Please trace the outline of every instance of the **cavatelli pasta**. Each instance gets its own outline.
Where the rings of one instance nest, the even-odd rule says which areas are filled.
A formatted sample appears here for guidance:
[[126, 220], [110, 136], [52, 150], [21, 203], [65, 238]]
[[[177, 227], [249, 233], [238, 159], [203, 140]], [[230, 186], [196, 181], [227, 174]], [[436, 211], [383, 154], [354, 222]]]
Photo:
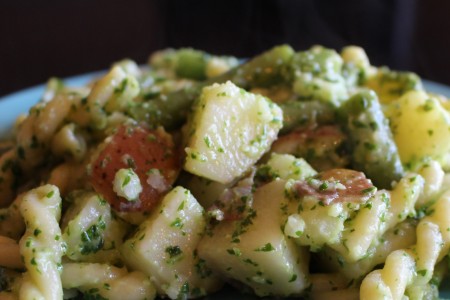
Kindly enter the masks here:
[[26, 232], [22, 237], [20, 241], [20, 252], [23, 257], [24, 263], [27, 270], [23, 277], [19, 295], [21, 299], [51, 299], [58, 300], [63, 298], [63, 293], [60, 275], [61, 263], [61, 259], [65, 252], [65, 244], [62, 238], [59, 222], [61, 211], [61, 199], [57, 187], [49, 185], [45, 185], [30, 191], [25, 194], [20, 205], [20, 210], [27, 226]]

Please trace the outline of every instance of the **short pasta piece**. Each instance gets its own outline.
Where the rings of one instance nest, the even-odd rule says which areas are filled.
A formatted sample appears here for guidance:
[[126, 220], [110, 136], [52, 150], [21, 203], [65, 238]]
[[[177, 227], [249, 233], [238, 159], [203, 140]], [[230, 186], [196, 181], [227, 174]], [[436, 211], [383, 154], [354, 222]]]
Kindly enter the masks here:
[[88, 191], [79, 191], [71, 194], [70, 196], [74, 201], [64, 216], [63, 223], [63, 237], [67, 244], [66, 256], [75, 261], [110, 263], [116, 263], [120, 261], [119, 247], [128, 227], [115, 217], [111, 212], [111, 208], [107, 201], [98, 194]]
[[32, 190], [26, 193], [23, 198], [20, 209], [27, 225], [26, 231], [20, 241], [20, 251], [24, 261], [27, 271], [24, 276], [20, 290], [20, 299], [35, 299], [58, 300], [63, 299], [63, 291], [60, 277], [61, 265], [61, 259], [65, 250], [65, 245], [62, 239], [61, 232], [58, 224], [61, 212], [61, 199], [57, 187], [49, 185], [45, 185]]
[[398, 250], [391, 253], [386, 260], [384, 268], [381, 270], [377, 270], [370, 273], [363, 281], [361, 285], [360, 296], [361, 299], [387, 299], [400, 300], [402, 299], [407, 286], [411, 283], [415, 272], [415, 262], [412, 254], [403, 250]]
[[97, 129], [103, 129], [107, 124], [107, 114], [116, 111], [123, 111], [138, 94], [140, 90], [139, 85], [134, 76], [129, 73], [126, 73], [123, 67], [115, 66], [103, 77], [95, 83], [87, 99], [86, 107], [83, 108], [88, 116], [85, 124]]
[[68, 161], [60, 164], [54, 167], [51, 171], [46, 183], [58, 186], [61, 195], [65, 196], [71, 191], [79, 189], [86, 187], [87, 178], [86, 173], [86, 168], [88, 163], [86, 161], [80, 162], [72, 161]]
[[86, 153], [86, 143], [85, 139], [77, 130], [77, 126], [73, 123], [69, 123], [61, 128], [54, 136], [52, 140], [52, 144], [51, 148], [53, 153], [62, 156], [67, 155], [77, 161], [81, 161], [84, 157]]
[[142, 273], [137, 271], [129, 272], [124, 268], [119, 268], [108, 264], [88, 263], [67, 263], [63, 265], [63, 271], [61, 276], [62, 284], [65, 289], [78, 289], [87, 297], [102, 299], [117, 300], [127, 299], [132, 300], [150, 300], [155, 298], [156, 294], [156, 290], [148, 277]]
[[364, 279], [361, 285], [360, 295], [361, 299], [378, 299], [379, 295], [384, 295], [391, 299], [402, 299], [403, 295], [408, 295], [412, 299], [423, 299], [429, 291], [434, 292], [428, 286], [434, 272], [435, 266], [448, 252], [450, 247], [450, 234], [448, 230], [450, 223], [448, 216], [450, 213], [450, 191], [447, 191], [432, 205], [430, 214], [421, 220], [416, 228], [417, 238], [417, 244], [408, 249], [393, 251], [387, 258], [383, 269], [374, 271], [368, 274]]
[[386, 217], [386, 229], [389, 229], [393, 227], [397, 224], [405, 220], [409, 216], [415, 216], [415, 205], [421, 195], [424, 188], [425, 183], [423, 177], [415, 173], [411, 173], [402, 178], [399, 182], [390, 193], [390, 205], [388, 214]]

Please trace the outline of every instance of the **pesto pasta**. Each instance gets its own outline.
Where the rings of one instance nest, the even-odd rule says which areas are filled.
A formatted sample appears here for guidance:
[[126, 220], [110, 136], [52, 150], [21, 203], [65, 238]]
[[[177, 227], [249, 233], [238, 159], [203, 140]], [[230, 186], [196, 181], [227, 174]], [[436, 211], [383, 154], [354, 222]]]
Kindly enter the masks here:
[[16, 121], [11, 138], [0, 142], [0, 299], [153, 299], [157, 298], [184, 299], [219, 296], [226, 291], [237, 297], [242, 293], [260, 297], [298, 297], [308, 299], [433, 299], [439, 298], [439, 285], [447, 273], [450, 247], [450, 107], [447, 97], [426, 92], [416, 74], [373, 66], [362, 48], [350, 45], [339, 52], [319, 46], [297, 52], [287, 45], [280, 45], [246, 61], [189, 48], [161, 50], [151, 55], [145, 67], [127, 59], [114, 63], [104, 75], [81, 87], [69, 87], [56, 78], [50, 79], [42, 99]]

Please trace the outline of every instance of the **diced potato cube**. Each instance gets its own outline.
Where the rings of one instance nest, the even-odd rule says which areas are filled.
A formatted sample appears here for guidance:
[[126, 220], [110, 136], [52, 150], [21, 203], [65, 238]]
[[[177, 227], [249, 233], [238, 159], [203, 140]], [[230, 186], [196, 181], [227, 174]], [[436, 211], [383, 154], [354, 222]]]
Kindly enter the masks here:
[[267, 172], [266, 176], [273, 178], [277, 178], [278, 177], [285, 180], [291, 179], [296, 180], [304, 180], [309, 177], [316, 175], [318, 173], [302, 158], [296, 158], [295, 156], [288, 154], [284, 154], [272, 153], [267, 163], [261, 166], [259, 172]]
[[335, 50], [326, 48], [319, 46], [314, 46], [308, 50], [297, 52], [294, 56], [291, 63], [295, 78], [292, 89], [300, 98], [315, 99], [330, 103], [335, 106], [340, 106], [341, 102], [348, 98], [348, 93], [345, 81], [341, 74], [341, 70], [343, 65], [343, 61], [341, 57]]
[[364, 49], [360, 47], [356, 46], [348, 46], [343, 48], [341, 52], [341, 56], [344, 62], [353, 64], [358, 68], [362, 70], [366, 74], [370, 72], [370, 63], [366, 53]]
[[421, 79], [416, 74], [411, 72], [393, 71], [386, 67], [382, 67], [376, 69], [367, 79], [367, 81], [363, 84], [368, 88], [375, 91], [379, 99], [382, 104], [388, 104], [397, 99], [409, 91], [414, 90], [420, 91], [423, 90]]
[[246, 92], [230, 82], [223, 84], [216, 84], [204, 88], [199, 100], [194, 109], [194, 114], [190, 126], [187, 146], [185, 150], [187, 155], [184, 168], [189, 172], [222, 183], [227, 183], [240, 176], [246, 171], [269, 149], [272, 142], [276, 139], [277, 135], [282, 126], [282, 111], [278, 106], [262, 96]]
[[[333, 215], [331, 211], [344, 211], [340, 203], [334, 204], [326, 207], [317, 205], [306, 205], [302, 202], [303, 210], [298, 214], [293, 214], [289, 216], [285, 229], [285, 234], [289, 236], [300, 245], [310, 247], [311, 251], [316, 252], [322, 249], [324, 245], [336, 243], [338, 242], [344, 229], [344, 223], [345, 219], [340, 215]], [[341, 214], [345, 215], [346, 211]]]
[[182, 184], [185, 188], [189, 189], [198, 202], [206, 209], [210, 208], [220, 196], [231, 184], [224, 184], [207, 179], [202, 177], [196, 176], [189, 174], [186, 178], [182, 178], [183, 181]]
[[308, 265], [309, 259], [307, 251], [303, 248], [296, 245], [292, 239], [288, 238], [283, 234], [282, 227], [286, 221], [289, 208], [289, 201], [285, 195], [285, 180], [276, 180], [259, 188], [254, 194], [253, 205], [247, 216], [240, 220], [233, 221], [229, 220], [223, 221], [215, 226], [210, 233], [204, 236], [199, 245], [198, 252], [200, 257], [204, 259], [213, 269], [218, 271], [224, 276], [238, 281], [252, 288], [258, 296], [281, 296], [300, 295], [309, 284]]
[[450, 114], [445, 110], [437, 99], [429, 96], [425, 92], [413, 91], [406, 94], [389, 106], [388, 112], [395, 141], [397, 145], [402, 163], [407, 166], [414, 169], [430, 159], [436, 160], [442, 164], [447, 164], [448, 154], [450, 150]]
[[298, 75], [293, 85], [293, 89], [300, 97], [310, 99], [317, 99], [327, 103], [329, 103], [337, 107], [339, 107], [342, 102], [348, 98], [348, 92], [346, 87], [345, 82], [342, 78], [338, 77], [332, 80], [322, 79], [322, 78], [313, 76], [311, 73], [303, 73]]
[[220, 288], [221, 282], [207, 267], [204, 261], [197, 256], [196, 248], [205, 230], [206, 223], [203, 213], [203, 209], [189, 191], [181, 187], [177, 187], [164, 197], [159, 208], [154, 210], [147, 220], [142, 223], [135, 235], [124, 243], [121, 250], [126, 263], [130, 268], [142, 271], [150, 277], [160, 293], [165, 294], [172, 299], [185, 299], [191, 297], [196, 297], [210, 293]]

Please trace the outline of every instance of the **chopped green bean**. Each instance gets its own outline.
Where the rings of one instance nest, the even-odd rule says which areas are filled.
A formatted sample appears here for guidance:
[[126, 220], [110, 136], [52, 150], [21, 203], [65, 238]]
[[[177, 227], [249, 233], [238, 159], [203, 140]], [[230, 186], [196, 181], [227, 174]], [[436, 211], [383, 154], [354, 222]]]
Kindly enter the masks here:
[[206, 67], [208, 54], [202, 51], [196, 50], [190, 48], [186, 48], [178, 51], [177, 55], [176, 66], [175, 71], [177, 75], [184, 78], [188, 78], [196, 80], [206, 80], [206, 75], [205, 71]]
[[229, 79], [239, 86], [243, 88], [256, 87], [254, 86], [265, 87], [283, 82], [286, 78], [287, 69], [294, 55], [294, 51], [289, 45], [282, 45], [273, 48], [270, 50], [254, 58], [236, 69], [236, 73]]
[[298, 126], [306, 125], [321, 124], [325, 124], [332, 123], [335, 119], [335, 109], [330, 105], [321, 101], [314, 100], [316, 101], [290, 101], [285, 103], [279, 104], [283, 111], [283, 127], [280, 133], [286, 133]]
[[363, 171], [374, 183], [376, 187], [390, 189], [393, 181], [398, 181], [403, 175], [403, 169], [398, 152], [397, 147], [393, 139], [392, 133], [388, 125], [388, 121], [382, 111], [377, 95], [372, 91], [362, 91], [352, 97], [342, 105], [339, 112], [340, 118], [349, 136], [350, 146], [353, 153], [352, 158], [352, 164], [353, 168]]

